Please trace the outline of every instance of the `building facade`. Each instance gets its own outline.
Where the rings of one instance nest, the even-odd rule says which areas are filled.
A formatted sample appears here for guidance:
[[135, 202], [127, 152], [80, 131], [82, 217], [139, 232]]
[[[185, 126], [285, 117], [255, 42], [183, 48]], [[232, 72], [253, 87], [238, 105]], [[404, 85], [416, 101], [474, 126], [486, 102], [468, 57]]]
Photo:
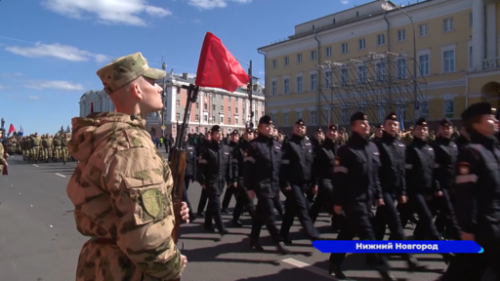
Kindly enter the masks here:
[[[246, 86], [239, 88], [233, 93], [221, 89], [209, 88], [200, 88], [198, 95], [198, 101], [192, 104], [190, 119], [188, 122], [188, 133], [204, 133], [210, 129], [213, 125], [219, 125], [226, 135], [236, 129], [243, 132], [246, 127], [265, 114], [265, 102], [264, 87], [259, 84], [255, 84], [253, 88], [251, 106]], [[160, 85], [165, 85], [165, 108], [163, 116], [165, 129], [161, 129], [161, 112], [150, 113], [147, 117], [147, 122], [146, 127], [152, 136], [160, 137], [162, 134], [166, 136], [171, 135], [175, 137], [177, 133], [178, 127], [182, 124], [187, 100], [187, 91], [181, 86], [188, 86], [195, 83], [195, 78], [189, 77], [186, 72], [181, 75], [177, 75], [170, 73], [165, 77], [165, 81], [161, 80], [156, 82]], [[114, 111], [114, 107], [106, 93], [102, 91], [91, 91], [84, 93], [80, 100], [80, 117], [86, 116], [92, 112], [97, 112]], [[251, 107], [254, 113], [254, 118], [250, 120]]]
[[295, 26], [295, 33], [286, 40], [260, 48], [259, 52], [265, 55], [266, 77], [266, 109], [279, 127], [291, 127], [297, 119], [302, 118], [312, 126], [325, 126], [331, 123], [347, 125], [350, 115], [356, 111], [365, 111], [372, 123], [381, 123], [389, 111], [397, 111], [408, 125], [421, 116], [427, 118], [432, 126], [445, 117], [458, 120], [462, 111], [470, 104], [481, 101], [488, 101], [499, 107], [500, 41], [500, 2], [491, 0], [429, 0], [404, 6], [397, 6], [391, 2], [375, 1]]

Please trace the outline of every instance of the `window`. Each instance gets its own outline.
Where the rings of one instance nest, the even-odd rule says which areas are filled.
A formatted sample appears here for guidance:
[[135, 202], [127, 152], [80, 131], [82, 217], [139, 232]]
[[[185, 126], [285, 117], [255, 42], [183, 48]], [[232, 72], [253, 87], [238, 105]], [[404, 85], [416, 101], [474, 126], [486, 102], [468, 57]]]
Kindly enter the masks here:
[[239, 121], [238, 123], [239, 120], [236, 116], [235, 119], [235, 125], [238, 125]]
[[272, 81], [272, 95], [275, 96], [277, 95], [277, 81]]
[[196, 109], [199, 109], [199, 104], [200, 103], [196, 102]]
[[366, 42], [364, 38], [363, 39], [359, 39], [358, 44], [360, 50], [362, 50], [366, 48]]
[[419, 35], [420, 37], [427, 36], [428, 34], [428, 25], [426, 24], [421, 24], [423, 25], [419, 25]]
[[303, 62], [302, 61], [302, 54], [297, 54], [297, 63]]
[[207, 103], [204, 103], [204, 110], [207, 110], [208, 106]]
[[215, 123], [215, 118], [217, 117], [213, 116], [211, 118], [211, 122]]
[[289, 78], [286, 78], [282, 81], [284, 81], [284, 94], [289, 94], [290, 92], [290, 82]]
[[297, 120], [304, 118], [302, 116], [302, 112], [297, 112]]
[[274, 113], [272, 113], [271, 112], [270, 117], [274, 124], [275, 122], [276, 124], [276, 114]]
[[347, 85], [349, 80], [349, 76], [348, 69], [346, 68], [342, 68], [341, 71], [341, 81], [340, 81], [342, 86], [343, 86]]
[[195, 121], [199, 121], [199, 116], [197, 113], [195, 116]]
[[235, 112], [237, 115], [238, 111], [238, 107], [235, 107]]
[[310, 90], [312, 91], [316, 90], [318, 81], [317, 80], [317, 74], [311, 74], [310, 77]]
[[288, 121], [289, 115], [288, 113], [284, 113], [283, 118], [284, 118], [283, 122], [284, 120], [284, 124], [285, 126], [288, 125]]
[[180, 106], [180, 100], [176, 100], [176, 106]]
[[284, 64], [285, 66], [289, 65], [289, 57], [288, 56], [284, 58]]
[[176, 113], [176, 120], [180, 120], [180, 113]]
[[227, 117], [227, 123], [230, 124], [231, 124], [231, 117]]
[[454, 27], [453, 26], [453, 18], [448, 18], [443, 20], [443, 31], [448, 32], [448, 31], [452, 31]]
[[472, 27], [473, 23], [473, 16], [471, 11], [469, 14], [469, 26]]
[[430, 117], [429, 116], [429, 107], [428, 102], [424, 101], [419, 104], [420, 112], [421, 117], [426, 118]]
[[223, 116], [220, 116], [220, 123], [223, 123]]
[[325, 109], [325, 116], [326, 122], [330, 122], [331, 120], [331, 109]]
[[275, 60], [273, 60], [272, 63], [273, 68], [277, 68], [277, 61]]
[[342, 108], [341, 111], [341, 123], [343, 124], [347, 124], [349, 120], [349, 115], [348, 108]]
[[330, 57], [332, 53], [331, 51], [331, 47], [326, 47], [325, 50], [325, 55], [326, 57]]
[[469, 69], [473, 69], [474, 68], [473, 63], [473, 52], [472, 45], [469, 45], [468, 49], [469, 51], [468, 53], [469, 57], [468, 59]]
[[206, 115], [204, 115], [204, 122], [208, 122], [208, 116]]
[[181, 88], [179, 87], [176, 88], [176, 93], [179, 94], [181, 93]]
[[214, 111], [216, 110], [216, 105], [212, 105], [213, 112]]
[[397, 33], [398, 37], [398, 41], [405, 41], [406, 39], [406, 34], [404, 29], [400, 30], [398, 30]]
[[385, 44], [385, 36], [384, 34], [380, 34], [378, 35], [377, 36], [377, 45], [380, 46]]
[[363, 65], [359, 65], [357, 70], [358, 74], [358, 79], [360, 83], [365, 83], [366, 81], [366, 67], [363, 63]]
[[455, 71], [455, 55], [454, 50], [443, 51], [443, 71], [444, 73], [453, 72]]
[[430, 73], [430, 59], [428, 54], [424, 54], [426, 55], [421, 55], [419, 56], [420, 72], [421, 76], [428, 76]]
[[384, 62], [380, 62], [376, 64], [376, 69], [377, 79], [380, 81], [384, 81], [385, 79], [386, 69], [385, 64]]
[[343, 53], [347, 53], [348, 51], [348, 43], [342, 43], [341, 46], [341, 52]]
[[310, 114], [310, 121], [311, 125], [316, 125], [317, 121], [316, 111], [311, 111]]
[[401, 58], [397, 60], [397, 75], [399, 79], [403, 79], [406, 78], [406, 59]]
[[311, 51], [311, 60], [315, 60], [317, 58], [317, 54], [316, 50], [312, 50], [314, 51]]
[[325, 74], [325, 86], [328, 87], [328, 88], [332, 86], [332, 71], [326, 71]]
[[297, 93], [299, 93], [303, 91], [303, 77], [301, 76], [297, 76], [296, 79], [296, 89]]
[[199, 128], [197, 126], [195, 129], [196, 134], [197, 133], [199, 133]]
[[454, 118], [454, 100], [445, 100], [444, 103], [444, 117], [447, 118]]
[[231, 108], [232, 107], [228, 106], [228, 112], [231, 112]]

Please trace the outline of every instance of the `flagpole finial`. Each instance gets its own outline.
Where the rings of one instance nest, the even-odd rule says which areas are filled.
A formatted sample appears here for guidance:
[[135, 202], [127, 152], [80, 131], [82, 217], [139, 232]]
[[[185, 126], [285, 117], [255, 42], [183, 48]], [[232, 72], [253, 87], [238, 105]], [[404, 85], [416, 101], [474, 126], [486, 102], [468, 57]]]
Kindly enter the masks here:
[[0, 121], [1, 123], [1, 127], [0, 128], [3, 129], [4, 129], [4, 127], [5, 121], [3, 117]]

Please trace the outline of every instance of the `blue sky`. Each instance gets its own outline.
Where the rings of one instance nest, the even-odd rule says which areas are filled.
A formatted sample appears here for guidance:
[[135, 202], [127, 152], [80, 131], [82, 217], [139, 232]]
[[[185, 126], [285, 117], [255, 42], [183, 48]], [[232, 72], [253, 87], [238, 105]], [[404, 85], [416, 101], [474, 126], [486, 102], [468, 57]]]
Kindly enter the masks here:
[[294, 0], [25, 0], [0, 0], [0, 116], [5, 119], [7, 128], [12, 123], [18, 130], [21, 125], [26, 133], [54, 133], [62, 126], [70, 125], [72, 117], [79, 115], [79, 99], [85, 91], [102, 89], [102, 85], [95, 74], [96, 70], [115, 58], [139, 51], [149, 60], [151, 66], [160, 68], [162, 55], [167, 62], [167, 71], [195, 73], [203, 38], [207, 31], [213, 32], [242, 64], [247, 70], [249, 59], [253, 61], [254, 75], [264, 78], [264, 57], [257, 53], [257, 48], [294, 34], [294, 25], [368, 2], [364, 0], [310, 0], [306, 1]]

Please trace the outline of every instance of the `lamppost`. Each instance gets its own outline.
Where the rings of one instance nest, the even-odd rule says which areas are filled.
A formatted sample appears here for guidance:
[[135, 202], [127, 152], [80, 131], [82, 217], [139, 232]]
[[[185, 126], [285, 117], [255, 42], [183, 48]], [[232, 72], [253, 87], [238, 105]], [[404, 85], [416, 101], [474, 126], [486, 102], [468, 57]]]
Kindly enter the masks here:
[[417, 118], [417, 105], [418, 101], [417, 97], [418, 97], [417, 93], [418, 91], [416, 78], [417, 76], [417, 65], [416, 36], [416, 32], [413, 20], [411, 16], [398, 6], [389, 4], [389, 2], [385, 2], [381, 4], [382, 9], [386, 11], [392, 11], [394, 7], [408, 17], [411, 23], [413, 31], [413, 60], [414, 58], [413, 67], [413, 74], [414, 76], [412, 80], [413, 84], [413, 95], [414, 97], [413, 108], [414, 122]]
[[[161, 123], [160, 121], [162, 132], [162, 137], [165, 137], [164, 131], [165, 129], [164, 121], [165, 117], [164, 116], [166, 105], [165, 106], [166, 92], [166, 76], [164, 76], [163, 79], [162, 84], [163, 88], [162, 95], [162, 105], [163, 103], [162, 109], [160, 115], [161, 113], [160, 119], [161, 117]], [[167, 67], [167, 66], [165, 62], [162, 62], [162, 68], [165, 72]]]

